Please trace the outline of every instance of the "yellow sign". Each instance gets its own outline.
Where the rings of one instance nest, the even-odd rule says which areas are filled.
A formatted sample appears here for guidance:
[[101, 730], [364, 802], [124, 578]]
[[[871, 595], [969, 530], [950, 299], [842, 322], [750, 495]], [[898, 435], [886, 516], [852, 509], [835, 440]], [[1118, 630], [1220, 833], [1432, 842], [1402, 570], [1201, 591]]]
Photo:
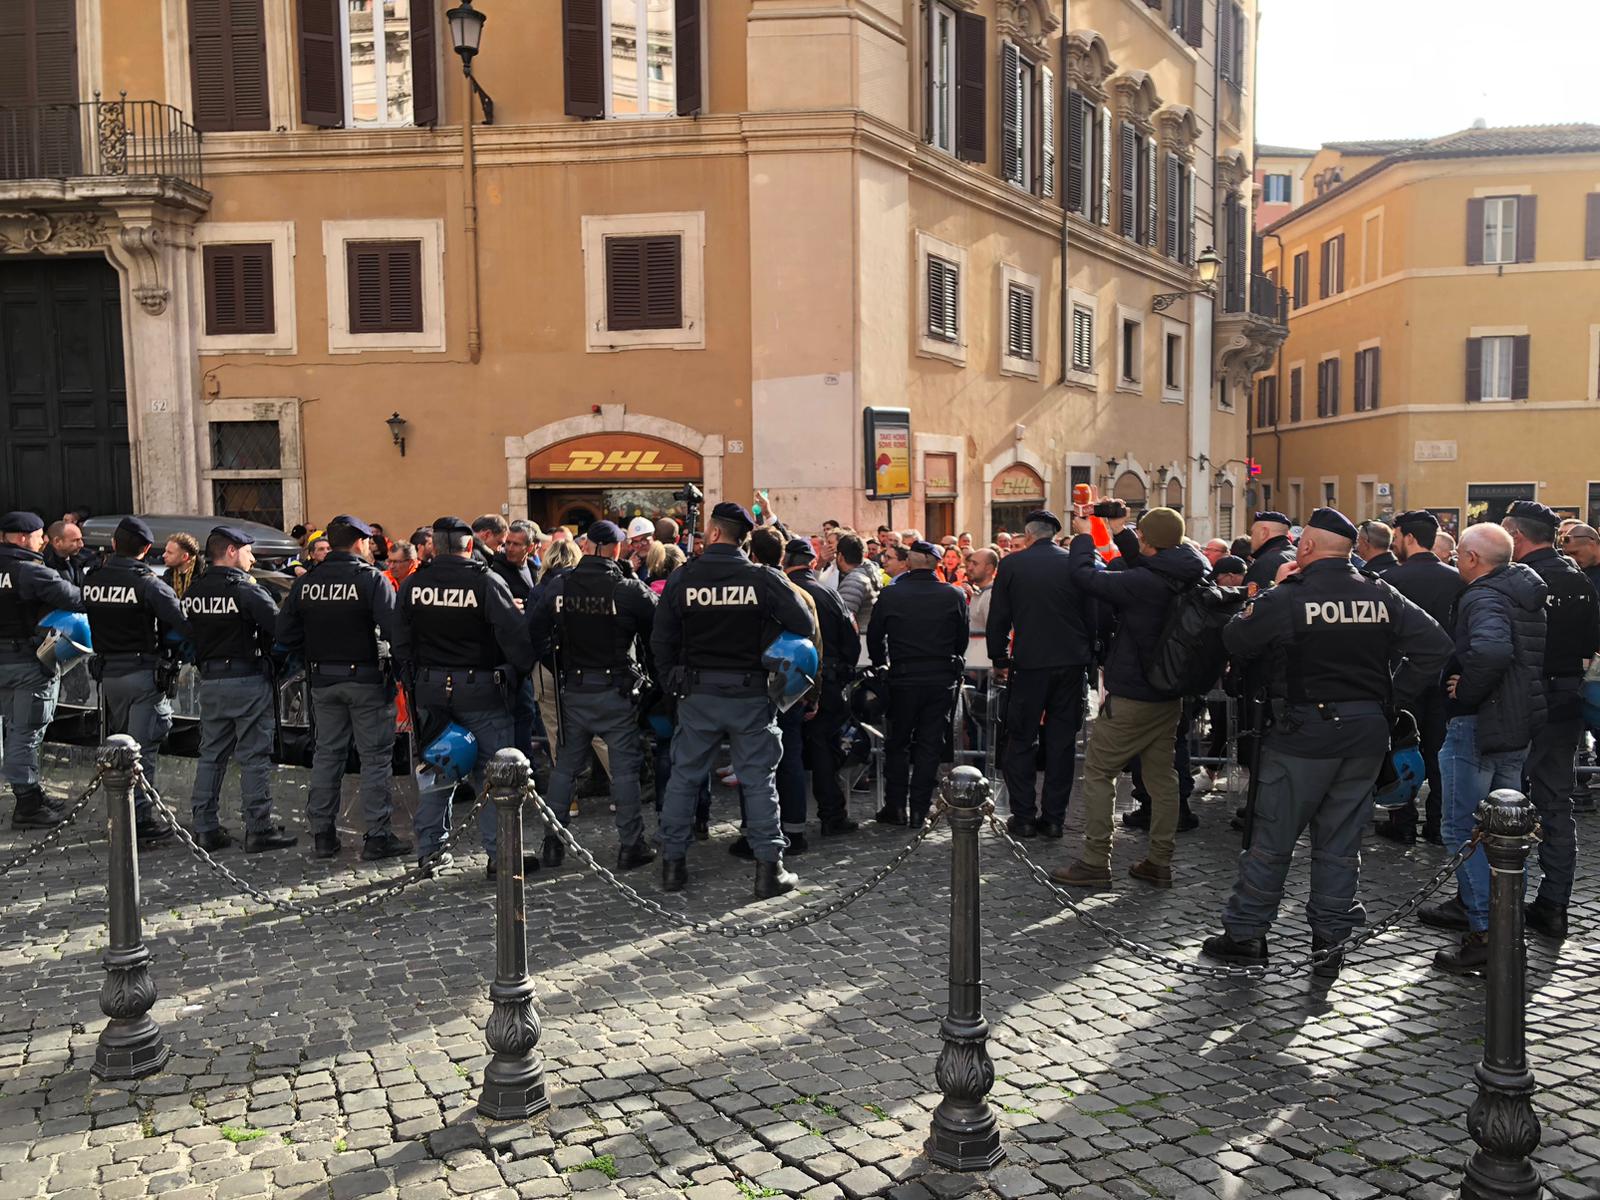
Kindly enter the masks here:
[[1041, 476], [1030, 467], [1021, 463], [1008, 466], [995, 477], [991, 486], [991, 493], [994, 501], [1015, 503], [1024, 502], [1044, 503], [1045, 497], [1045, 486]]
[[924, 455], [925, 493], [931, 497], [947, 497], [956, 495], [956, 456], [951, 453], [930, 453]]
[[527, 461], [527, 477], [530, 483], [589, 483], [616, 480], [619, 476], [644, 481], [672, 481], [699, 480], [703, 466], [698, 455], [670, 443], [634, 434], [606, 434], [561, 442], [530, 455]]
[[911, 493], [911, 436], [909, 412], [904, 409], [864, 409], [867, 486], [870, 495], [878, 499], [891, 499], [909, 497]]

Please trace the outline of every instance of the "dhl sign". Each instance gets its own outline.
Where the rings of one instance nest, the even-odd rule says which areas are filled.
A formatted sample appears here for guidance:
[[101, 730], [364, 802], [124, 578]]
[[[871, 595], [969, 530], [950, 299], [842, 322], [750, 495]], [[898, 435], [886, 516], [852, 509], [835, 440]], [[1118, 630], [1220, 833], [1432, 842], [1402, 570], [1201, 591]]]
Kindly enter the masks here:
[[699, 480], [702, 476], [702, 463], [699, 456], [675, 444], [635, 434], [607, 434], [576, 438], [550, 446], [527, 458], [527, 478], [530, 483], [581, 483], [610, 482], [622, 479], [637, 482]]

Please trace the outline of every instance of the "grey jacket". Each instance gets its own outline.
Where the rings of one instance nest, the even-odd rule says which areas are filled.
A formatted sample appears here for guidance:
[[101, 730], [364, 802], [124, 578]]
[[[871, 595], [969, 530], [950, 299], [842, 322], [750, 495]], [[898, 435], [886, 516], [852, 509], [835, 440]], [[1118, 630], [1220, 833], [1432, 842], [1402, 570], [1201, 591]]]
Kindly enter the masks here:
[[877, 568], [867, 563], [862, 563], [846, 574], [841, 574], [837, 590], [844, 607], [855, 619], [858, 630], [864, 632], [868, 628], [880, 589]]

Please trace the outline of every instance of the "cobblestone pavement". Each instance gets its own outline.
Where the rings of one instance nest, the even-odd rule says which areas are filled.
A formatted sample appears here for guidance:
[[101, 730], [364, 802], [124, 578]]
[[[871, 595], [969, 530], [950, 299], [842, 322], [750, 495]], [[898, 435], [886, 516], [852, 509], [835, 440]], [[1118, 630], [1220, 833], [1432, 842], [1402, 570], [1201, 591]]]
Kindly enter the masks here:
[[[0, 1200], [45, 1195], [69, 1199], [405, 1196], [648, 1198], [1032, 1196], [1420, 1200], [1453, 1197], [1471, 1144], [1464, 1125], [1481, 1047], [1481, 982], [1437, 975], [1428, 962], [1444, 936], [1410, 925], [1380, 939], [1328, 990], [1305, 980], [1235, 984], [1177, 976], [1101, 944], [984, 836], [987, 1001], [1007, 1157], [998, 1170], [972, 1178], [936, 1171], [919, 1155], [932, 1107], [947, 944], [948, 833], [942, 830], [878, 891], [823, 924], [769, 940], [715, 938], [663, 927], [575, 868], [529, 876], [529, 939], [554, 1110], [534, 1123], [484, 1123], [472, 1110], [487, 1055], [482, 1035], [494, 962], [492, 898], [479, 851], [457, 856], [457, 870], [361, 914], [329, 920], [280, 916], [230, 893], [173, 845], [143, 856], [143, 912], [160, 998], [154, 1011], [174, 1055], [160, 1075], [126, 1086], [91, 1078], [105, 932], [105, 846], [99, 818], [0, 883]], [[1544, 1138], [1536, 1158], [1559, 1200], [1600, 1196], [1600, 1042], [1596, 1014], [1600, 894], [1589, 872], [1565, 947], [1530, 941], [1531, 1045]], [[1158, 893], [1127, 879], [1093, 905], [1102, 917], [1161, 950], [1188, 958], [1215, 925], [1237, 847], [1226, 825], [1234, 797], [1201, 801], [1202, 829], [1180, 840], [1177, 887]], [[693, 890], [669, 901], [695, 915], [753, 919], [816, 903], [884, 860], [907, 833], [875, 826], [794, 859], [805, 889], [778, 902], [749, 901], [750, 868], [722, 850], [735, 831], [724, 823], [692, 854]], [[400, 869], [358, 862], [349, 837], [342, 857], [322, 863], [296, 851], [223, 859], [284, 896], [339, 898]], [[1434, 871], [1440, 852], [1378, 842], [1366, 856], [1368, 909], [1379, 916]], [[1305, 864], [1297, 863], [1276, 949], [1304, 950]], [[602, 802], [574, 826], [607, 862], [616, 846]], [[304, 773], [284, 771], [277, 807], [301, 833]], [[163, 786], [186, 801], [186, 764], [163, 760]], [[1140, 857], [1142, 838], [1119, 834], [1118, 870]], [[0, 860], [39, 834], [0, 833]], [[1051, 866], [1067, 858], [1067, 844], [1032, 843]], [[88, 775], [57, 760], [53, 778], [62, 785]], [[1592, 845], [1600, 820], [1586, 816], [1580, 834]], [[659, 898], [652, 868], [635, 881]], [[235, 782], [224, 808], [237, 831]], [[737, 812], [724, 789], [715, 817]]]

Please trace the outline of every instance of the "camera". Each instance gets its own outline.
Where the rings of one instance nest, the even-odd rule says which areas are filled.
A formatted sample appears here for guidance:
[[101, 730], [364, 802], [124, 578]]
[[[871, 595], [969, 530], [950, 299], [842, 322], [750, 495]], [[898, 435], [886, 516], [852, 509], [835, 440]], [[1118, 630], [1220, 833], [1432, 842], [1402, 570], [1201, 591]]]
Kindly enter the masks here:
[[1096, 502], [1093, 507], [1093, 515], [1103, 519], [1118, 519], [1126, 517], [1128, 513], [1127, 505], [1123, 501], [1115, 499], [1109, 499]]
[[683, 502], [686, 506], [696, 506], [702, 503], [704, 496], [703, 491], [692, 482], [686, 482], [680, 489], [672, 494], [673, 499]]

